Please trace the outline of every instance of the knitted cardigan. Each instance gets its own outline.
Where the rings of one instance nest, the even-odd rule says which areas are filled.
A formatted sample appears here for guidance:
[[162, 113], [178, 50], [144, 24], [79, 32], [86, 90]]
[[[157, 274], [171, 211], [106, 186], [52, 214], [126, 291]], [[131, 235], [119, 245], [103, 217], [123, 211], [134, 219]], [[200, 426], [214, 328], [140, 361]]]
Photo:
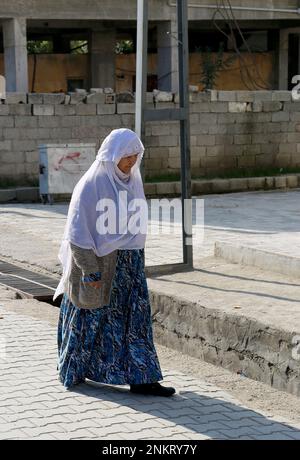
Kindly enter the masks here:
[[[73, 304], [78, 307], [85, 309], [94, 309], [103, 307], [104, 305], [108, 305], [110, 301], [111, 287], [116, 267], [117, 250], [116, 250], [105, 256], [100, 257], [96, 255], [92, 249], [84, 249], [70, 243], [72, 255], [70, 274], [67, 281], [67, 294]], [[91, 281], [98, 281], [101, 280], [100, 288], [95, 288], [88, 283]]]

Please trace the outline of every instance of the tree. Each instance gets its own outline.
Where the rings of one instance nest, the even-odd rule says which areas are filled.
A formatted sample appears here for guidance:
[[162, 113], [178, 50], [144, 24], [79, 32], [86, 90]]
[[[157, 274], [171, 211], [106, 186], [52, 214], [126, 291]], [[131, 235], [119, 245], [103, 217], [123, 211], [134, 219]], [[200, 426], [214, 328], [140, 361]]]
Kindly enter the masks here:
[[88, 52], [88, 42], [85, 40], [71, 40], [70, 44], [71, 50], [70, 50], [72, 54], [87, 54]]
[[196, 51], [200, 53], [202, 57], [202, 65], [201, 78], [200, 83], [204, 86], [204, 90], [213, 89], [216, 80], [221, 70], [228, 69], [230, 64], [236, 59], [236, 56], [231, 56], [226, 59], [224, 57], [224, 43], [220, 42], [218, 53], [212, 52], [211, 48], [207, 46], [204, 51], [201, 47], [196, 47]]
[[129, 54], [134, 52], [134, 45], [132, 40], [122, 40], [116, 43], [115, 52], [117, 54]]
[[49, 40], [28, 40], [27, 45], [27, 49], [29, 54], [35, 54], [52, 53], [53, 51], [53, 42]]

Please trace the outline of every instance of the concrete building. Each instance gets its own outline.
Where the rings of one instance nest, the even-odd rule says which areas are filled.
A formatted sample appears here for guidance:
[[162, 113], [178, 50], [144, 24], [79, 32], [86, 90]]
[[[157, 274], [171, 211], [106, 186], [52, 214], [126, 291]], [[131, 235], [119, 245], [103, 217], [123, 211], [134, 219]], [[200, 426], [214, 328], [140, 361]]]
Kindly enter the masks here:
[[[0, 53], [0, 70], [6, 75], [7, 91], [27, 92], [32, 91], [41, 92], [50, 91], [46, 82], [58, 78], [54, 91], [66, 90], [81, 86], [87, 89], [94, 87], [130, 88], [131, 82], [121, 85], [130, 74], [134, 81], [134, 60], [117, 57], [114, 51], [117, 40], [130, 39], [135, 43], [136, 27], [136, 0], [85, 0], [0, 0]], [[218, 82], [217, 89], [252, 89], [263, 87], [270, 89], [290, 89], [292, 75], [299, 74], [300, 0], [273, 0], [263, 3], [259, 0], [231, 0], [232, 10], [222, 9], [216, 13], [216, 4], [223, 4], [214, 0], [191, 0], [189, 10], [189, 24], [190, 50], [192, 55], [197, 46], [210, 46], [212, 51], [217, 52], [220, 40], [224, 40], [225, 52], [235, 53], [236, 45], [242, 55], [238, 57], [238, 73], [242, 75], [243, 85], [237, 80], [234, 88], [231, 78], [223, 78]], [[149, 87], [176, 91], [178, 86], [175, 0], [149, 0], [149, 54], [153, 56], [153, 66], [150, 59]], [[30, 55], [28, 60], [27, 47], [27, 41], [48, 40], [52, 45], [52, 52], [47, 55]], [[87, 40], [88, 52], [84, 55], [70, 55], [71, 41]], [[196, 63], [191, 59], [191, 83], [197, 83]], [[238, 26], [243, 31], [245, 39], [244, 44], [238, 32]], [[118, 70], [118, 59], [126, 66]], [[257, 74], [248, 75], [249, 68]], [[41, 73], [37, 76], [37, 63]]]

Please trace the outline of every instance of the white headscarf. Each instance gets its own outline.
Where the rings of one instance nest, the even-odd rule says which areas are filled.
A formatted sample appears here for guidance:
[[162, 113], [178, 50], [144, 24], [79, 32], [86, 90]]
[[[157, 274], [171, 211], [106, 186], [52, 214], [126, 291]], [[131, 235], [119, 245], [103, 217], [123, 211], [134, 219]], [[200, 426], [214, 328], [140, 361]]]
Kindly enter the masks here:
[[[82, 248], [93, 250], [97, 256], [103, 256], [117, 249], [139, 249], [145, 246], [147, 219], [147, 212], [141, 213], [143, 221], [141, 226], [143, 230], [136, 233], [125, 230], [134, 211], [128, 206], [133, 199], [141, 200], [144, 205], [144, 212], [147, 207], [140, 170], [140, 166], [144, 151], [144, 147], [138, 136], [129, 129], [114, 129], [104, 140], [92, 165], [75, 186], [71, 199], [66, 223], [58, 257], [63, 267], [63, 274], [52, 300], [65, 291], [71, 264], [71, 253], [70, 242]], [[96, 207], [101, 199], [110, 199], [110, 203], [114, 204], [116, 213], [117, 233], [102, 233], [96, 226], [96, 222], [99, 216], [99, 212]], [[129, 174], [123, 173], [117, 166], [120, 159], [133, 154], [138, 154], [137, 160]], [[120, 222], [122, 229], [119, 233], [118, 223]], [[109, 207], [107, 213], [111, 218]]]

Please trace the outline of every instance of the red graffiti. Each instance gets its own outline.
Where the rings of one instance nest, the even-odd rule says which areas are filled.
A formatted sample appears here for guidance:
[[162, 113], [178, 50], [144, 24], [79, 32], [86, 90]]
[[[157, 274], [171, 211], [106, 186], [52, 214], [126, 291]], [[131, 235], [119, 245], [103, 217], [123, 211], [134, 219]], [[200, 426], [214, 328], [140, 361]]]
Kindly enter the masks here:
[[80, 157], [81, 153], [79, 152], [74, 152], [67, 155], [65, 155], [59, 159], [57, 165], [53, 168], [58, 171], [58, 170], [62, 169], [62, 164], [64, 160], [70, 160], [74, 161]]

